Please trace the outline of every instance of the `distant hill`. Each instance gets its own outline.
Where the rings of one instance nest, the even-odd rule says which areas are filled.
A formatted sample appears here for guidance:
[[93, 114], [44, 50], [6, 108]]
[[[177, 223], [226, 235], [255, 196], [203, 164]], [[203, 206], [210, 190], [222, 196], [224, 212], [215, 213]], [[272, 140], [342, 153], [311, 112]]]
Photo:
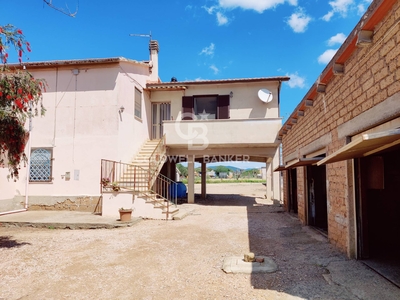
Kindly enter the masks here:
[[[242, 171], [244, 170], [237, 167], [231, 166], [223, 166], [231, 170], [233, 172]], [[220, 166], [207, 166], [207, 168], [214, 170]]]

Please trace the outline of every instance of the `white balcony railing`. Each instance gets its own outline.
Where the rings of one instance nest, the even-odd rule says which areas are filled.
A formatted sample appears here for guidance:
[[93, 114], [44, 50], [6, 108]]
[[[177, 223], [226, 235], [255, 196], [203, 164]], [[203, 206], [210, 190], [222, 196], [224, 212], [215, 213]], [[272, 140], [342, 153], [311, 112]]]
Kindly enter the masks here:
[[242, 147], [246, 146], [265, 147], [277, 146], [279, 144], [276, 139], [282, 123], [281, 117], [272, 119], [235, 119], [213, 120], [164, 121], [163, 130], [166, 136], [166, 145], [173, 148], [194, 147], [198, 149], [205, 145], [204, 149], [208, 147]]

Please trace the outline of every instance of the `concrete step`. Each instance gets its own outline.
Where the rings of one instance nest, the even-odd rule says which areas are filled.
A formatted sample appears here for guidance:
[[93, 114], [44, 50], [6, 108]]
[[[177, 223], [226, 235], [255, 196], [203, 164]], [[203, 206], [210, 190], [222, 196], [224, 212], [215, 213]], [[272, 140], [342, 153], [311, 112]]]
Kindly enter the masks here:
[[[172, 217], [177, 214], [178, 214], [179, 210], [179, 208], [172, 206], [174, 207], [170, 207], [169, 211], [169, 215], [171, 215], [168, 217]], [[167, 213], [167, 212], [166, 210], [161, 213], [165, 214]]]

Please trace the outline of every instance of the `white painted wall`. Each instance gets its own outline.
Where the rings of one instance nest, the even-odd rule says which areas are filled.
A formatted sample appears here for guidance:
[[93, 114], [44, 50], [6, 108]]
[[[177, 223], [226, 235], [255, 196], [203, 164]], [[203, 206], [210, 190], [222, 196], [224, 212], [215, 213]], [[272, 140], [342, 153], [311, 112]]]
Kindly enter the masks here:
[[[147, 93], [143, 92], [142, 113], [141, 121], [134, 117], [134, 92], [135, 86], [142, 91], [145, 86], [149, 73], [147, 65], [130, 62], [120, 62], [120, 63], [100, 65], [80, 65], [49, 68], [30, 71], [37, 78], [44, 78], [48, 83], [47, 91], [44, 95], [44, 105], [47, 110], [45, 117], [37, 117], [33, 119], [33, 129], [31, 135], [31, 147], [48, 147], [53, 149], [53, 174], [54, 180], [50, 183], [29, 183], [29, 196], [64, 196], [99, 195], [100, 167], [101, 159], [129, 162], [149, 136], [149, 122], [151, 104]], [[14, 184], [5, 182], [3, 175], [6, 170], [1, 170], [0, 187], [6, 187], [7, 192], [0, 193], [0, 200], [6, 200], [15, 195], [25, 195], [26, 168], [22, 168], [19, 182]], [[64, 176], [69, 171], [71, 175], [71, 180], [66, 180]], [[80, 69], [79, 75], [72, 74], [72, 69]], [[123, 113], [119, 115], [119, 109], [123, 105], [125, 109]], [[79, 172], [79, 179], [73, 176]]]

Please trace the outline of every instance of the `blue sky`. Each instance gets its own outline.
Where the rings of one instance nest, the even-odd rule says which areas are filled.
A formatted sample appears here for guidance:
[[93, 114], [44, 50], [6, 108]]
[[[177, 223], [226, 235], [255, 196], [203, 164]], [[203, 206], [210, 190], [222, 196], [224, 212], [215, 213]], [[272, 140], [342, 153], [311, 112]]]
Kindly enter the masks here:
[[[46, 0], [64, 11], [78, 12], [73, 19], [49, 7], [41, 0], [22, 0], [18, 1], [0, 0], [1, 25], [12, 24], [23, 30], [26, 39], [31, 43], [32, 51], [24, 60], [36, 61], [112, 57], [121, 56], [137, 60], [147, 60], [149, 55], [147, 38], [130, 36], [130, 34], [147, 34], [151, 32], [153, 39], [158, 40], [160, 46], [159, 61], [159, 74], [162, 81], [170, 81], [171, 77], [175, 77], [180, 81], [188, 80], [240, 78], [282, 76], [290, 76], [291, 80], [283, 85], [281, 92], [281, 115], [285, 120], [304, 96], [344, 40], [358, 22], [372, 0], [204, 0], [190, 1], [176, 0], [166, 1], [158, 0], [150, 1], [128, 0], [113, 1], [63, 0]], [[16, 56], [12, 56], [11, 61], [17, 62]]]

